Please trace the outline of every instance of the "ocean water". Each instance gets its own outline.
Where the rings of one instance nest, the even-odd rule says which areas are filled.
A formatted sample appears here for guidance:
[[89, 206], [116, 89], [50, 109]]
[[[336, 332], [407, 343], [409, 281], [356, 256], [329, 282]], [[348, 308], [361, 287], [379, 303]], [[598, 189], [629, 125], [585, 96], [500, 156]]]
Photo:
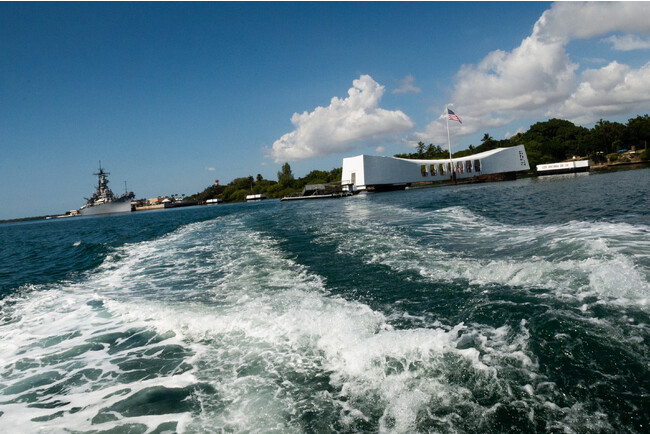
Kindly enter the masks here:
[[428, 188], [327, 200], [283, 203], [276, 201], [0, 225], [0, 431], [53, 433], [274, 432], [438, 432], [442, 433], [561, 432], [650, 432], [650, 168], [612, 173], [557, 176], [489, 184]]

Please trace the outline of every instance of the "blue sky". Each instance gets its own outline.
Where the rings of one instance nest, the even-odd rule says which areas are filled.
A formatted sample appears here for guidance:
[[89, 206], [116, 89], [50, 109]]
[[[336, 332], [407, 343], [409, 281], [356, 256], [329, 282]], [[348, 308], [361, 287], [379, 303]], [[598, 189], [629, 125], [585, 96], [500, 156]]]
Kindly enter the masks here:
[[94, 189], [98, 160], [110, 171], [113, 191], [122, 191], [125, 179], [138, 198], [200, 192], [217, 178], [224, 184], [236, 177], [260, 174], [273, 180], [283, 161], [289, 161], [297, 177], [314, 169], [329, 170], [340, 165], [343, 157], [362, 153], [384, 155], [410, 151], [415, 142], [446, 144], [446, 130], [440, 116], [446, 103], [451, 103], [464, 124], [453, 124], [452, 143], [455, 150], [479, 144], [484, 132], [501, 139], [554, 116], [589, 126], [601, 118], [623, 121], [650, 110], [650, 9], [646, 3], [595, 4], [530, 2], [485, 3], [115, 3], [0, 3], [0, 219], [59, 213], [81, 206]]

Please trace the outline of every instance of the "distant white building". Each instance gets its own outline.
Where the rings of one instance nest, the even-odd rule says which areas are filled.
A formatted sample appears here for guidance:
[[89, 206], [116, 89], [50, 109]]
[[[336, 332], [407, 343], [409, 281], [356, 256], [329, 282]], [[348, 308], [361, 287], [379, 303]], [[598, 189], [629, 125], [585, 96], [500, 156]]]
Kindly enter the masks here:
[[[343, 159], [342, 176], [342, 184], [352, 190], [386, 190], [403, 188], [417, 182], [447, 181], [451, 179], [450, 159], [425, 160], [407, 159], [391, 157], [360, 155]], [[510, 176], [514, 177], [516, 172], [531, 170], [528, 161], [524, 146], [520, 145], [507, 148], [500, 148], [473, 155], [452, 160], [453, 168], [457, 180], [472, 178], [479, 180], [487, 180], [493, 177], [506, 179]]]
[[566, 173], [572, 173], [589, 171], [590, 167], [589, 160], [575, 160], [577, 161], [572, 161], [556, 163], [546, 164], [537, 165], [536, 168], [538, 175], [546, 175]]

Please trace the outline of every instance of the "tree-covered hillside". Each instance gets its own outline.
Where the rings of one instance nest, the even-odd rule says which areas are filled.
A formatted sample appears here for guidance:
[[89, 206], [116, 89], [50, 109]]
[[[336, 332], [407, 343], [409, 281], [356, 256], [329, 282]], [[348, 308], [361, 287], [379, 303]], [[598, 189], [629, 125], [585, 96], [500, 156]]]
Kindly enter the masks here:
[[226, 185], [213, 185], [200, 192], [186, 198], [186, 200], [203, 202], [209, 199], [221, 198], [225, 202], [230, 202], [243, 201], [248, 194], [265, 194], [267, 198], [279, 198], [300, 192], [308, 184], [320, 184], [340, 181], [342, 169], [336, 168], [329, 171], [314, 170], [302, 178], [295, 179], [290, 167], [289, 163], [285, 163], [282, 168], [278, 173], [278, 181], [264, 179], [260, 173], [255, 179], [251, 176], [247, 177], [237, 178]]
[[[597, 161], [605, 161], [608, 155], [616, 153], [622, 150], [636, 148], [642, 158], [647, 158], [645, 150], [650, 139], [650, 117], [646, 114], [629, 120], [626, 124], [601, 120], [591, 129], [575, 125], [569, 121], [558, 119], [552, 119], [534, 124], [524, 133], [517, 134], [508, 139], [496, 140], [486, 133], [481, 140], [481, 144], [475, 147], [471, 144], [468, 149], [454, 153], [453, 157], [457, 158], [482, 152], [497, 148], [509, 147], [524, 144], [531, 167], [540, 164], [557, 162], [572, 158], [574, 156], [589, 157]], [[427, 145], [419, 141], [415, 153], [395, 155], [396, 157], [418, 159], [436, 159], [449, 157], [447, 151], [438, 146]]]
[[[552, 119], [534, 124], [524, 133], [519, 133], [507, 139], [496, 140], [486, 132], [478, 146], [469, 145], [468, 149], [454, 153], [453, 157], [458, 158], [498, 148], [515, 146], [521, 144], [525, 146], [531, 168], [538, 164], [558, 162], [577, 156], [590, 158], [596, 161], [615, 161], [618, 151], [635, 148], [642, 159], [647, 160], [647, 145], [650, 140], [650, 117], [646, 114], [629, 120], [626, 124], [601, 120], [591, 129], [575, 125], [569, 121], [558, 119]], [[264, 194], [269, 198], [279, 198], [300, 192], [305, 185], [337, 182], [341, 180], [342, 167], [328, 171], [314, 170], [302, 178], [295, 179], [289, 163], [285, 163], [277, 174], [278, 181], [263, 179], [262, 175], [237, 178], [226, 185], [213, 185], [185, 199], [203, 202], [209, 199], [220, 198], [225, 202], [243, 201], [248, 194]], [[419, 142], [415, 153], [394, 155], [395, 157], [417, 159], [448, 159], [448, 152], [440, 146]]]

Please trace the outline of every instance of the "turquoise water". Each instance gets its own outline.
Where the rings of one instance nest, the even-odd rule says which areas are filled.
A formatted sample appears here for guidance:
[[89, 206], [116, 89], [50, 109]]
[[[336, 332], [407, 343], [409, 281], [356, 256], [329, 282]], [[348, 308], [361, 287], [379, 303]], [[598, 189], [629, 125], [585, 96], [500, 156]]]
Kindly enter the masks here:
[[647, 432], [650, 419], [650, 240], [649, 211], [650, 169], [612, 173], [559, 176], [490, 184], [420, 189], [328, 200], [285, 203], [276, 201], [0, 225], [0, 424], [3, 432], [500, 432]]

